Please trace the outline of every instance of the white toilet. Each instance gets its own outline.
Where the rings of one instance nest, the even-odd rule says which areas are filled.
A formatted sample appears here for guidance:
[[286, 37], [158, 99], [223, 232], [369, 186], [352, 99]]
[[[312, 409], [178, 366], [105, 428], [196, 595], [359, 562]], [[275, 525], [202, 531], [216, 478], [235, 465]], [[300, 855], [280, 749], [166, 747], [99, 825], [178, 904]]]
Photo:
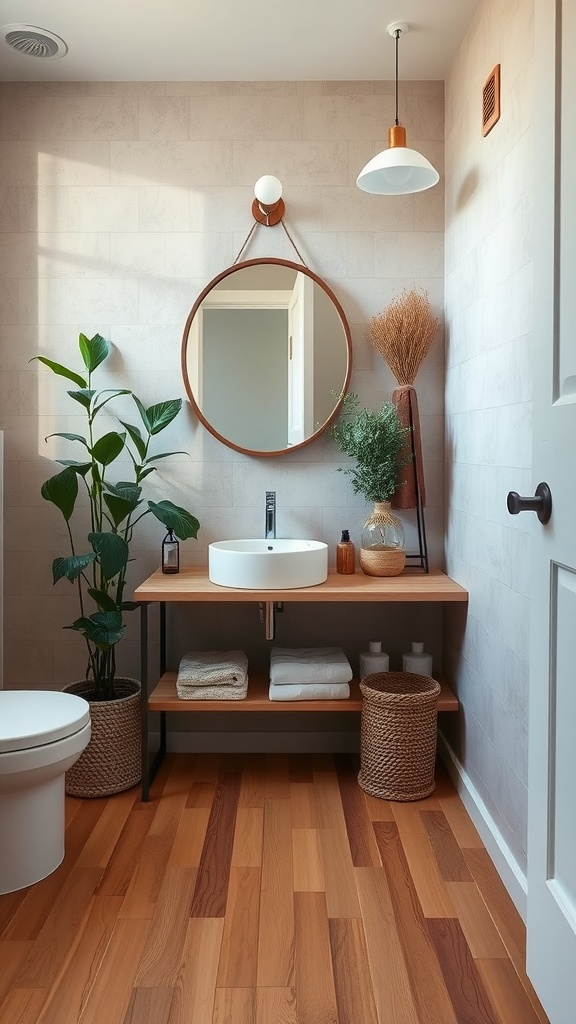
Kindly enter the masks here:
[[0, 690], [0, 894], [20, 889], [44, 878], [57, 868], [64, 856], [64, 795], [65, 772], [74, 764], [89, 742], [91, 733], [89, 703], [80, 697], [69, 693], [47, 691]]

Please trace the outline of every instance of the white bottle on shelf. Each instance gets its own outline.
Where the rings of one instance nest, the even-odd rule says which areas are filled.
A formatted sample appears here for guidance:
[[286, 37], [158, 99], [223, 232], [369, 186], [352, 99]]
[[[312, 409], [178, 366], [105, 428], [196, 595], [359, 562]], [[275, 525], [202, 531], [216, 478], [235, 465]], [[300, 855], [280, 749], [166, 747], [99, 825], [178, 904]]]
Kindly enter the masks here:
[[404, 672], [414, 673], [431, 676], [432, 674], [432, 664], [433, 662], [432, 655], [424, 651], [424, 646], [423, 642], [412, 642], [411, 647], [411, 651], [403, 654], [402, 659], [402, 666]]
[[369, 675], [374, 673], [385, 672], [389, 670], [389, 657], [387, 653], [382, 651], [382, 645], [381, 641], [369, 641], [369, 651], [361, 652], [359, 657], [360, 677], [362, 679]]

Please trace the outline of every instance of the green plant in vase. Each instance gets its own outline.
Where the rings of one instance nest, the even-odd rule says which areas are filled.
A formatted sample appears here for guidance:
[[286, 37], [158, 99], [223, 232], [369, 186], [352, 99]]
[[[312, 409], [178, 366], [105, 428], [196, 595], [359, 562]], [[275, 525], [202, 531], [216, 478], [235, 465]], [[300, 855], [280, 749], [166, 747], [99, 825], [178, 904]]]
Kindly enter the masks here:
[[[80, 333], [79, 347], [85, 371], [80, 373], [42, 356], [33, 357], [55, 373], [76, 385], [68, 394], [75, 407], [83, 409], [86, 417], [86, 435], [59, 432], [51, 435], [77, 443], [82, 451], [78, 460], [56, 460], [65, 468], [42, 484], [41, 495], [58, 508], [66, 521], [71, 553], [53, 560], [53, 583], [66, 578], [77, 588], [79, 617], [67, 627], [83, 635], [87, 650], [86, 680], [90, 683], [90, 701], [110, 701], [120, 696], [116, 681], [116, 646], [125, 635], [124, 615], [138, 606], [126, 599], [126, 575], [136, 528], [145, 516], [152, 515], [180, 539], [196, 538], [200, 524], [193, 514], [166, 499], [144, 501], [142, 484], [155, 470], [158, 461], [179, 453], [153, 451], [153, 440], [177, 417], [182, 405], [182, 399], [169, 400], [147, 407], [128, 389], [94, 389], [93, 374], [109, 355], [109, 344], [100, 334], [90, 338]], [[121, 396], [128, 396], [133, 400], [140, 423], [120, 422], [123, 429], [98, 432], [99, 421], [108, 404]], [[71, 525], [76, 512], [83, 523], [85, 510], [77, 510], [77, 497], [83, 489], [88, 497], [90, 527], [85, 538], [77, 539]], [[119, 456], [128, 454], [131, 466], [130, 479], [115, 479], [112, 469]]]
[[404, 533], [401, 521], [391, 510], [391, 499], [402, 482], [400, 478], [403, 466], [409, 461], [405, 454], [410, 428], [401, 425], [395, 405], [390, 401], [385, 401], [377, 411], [360, 407], [357, 394], [351, 393], [345, 396], [340, 417], [331, 430], [331, 435], [341, 452], [355, 460], [355, 465], [338, 469], [351, 477], [354, 493], [361, 493], [367, 501], [375, 502], [373, 511], [363, 525], [360, 555], [360, 564], [364, 572], [371, 575], [398, 575], [405, 566]]

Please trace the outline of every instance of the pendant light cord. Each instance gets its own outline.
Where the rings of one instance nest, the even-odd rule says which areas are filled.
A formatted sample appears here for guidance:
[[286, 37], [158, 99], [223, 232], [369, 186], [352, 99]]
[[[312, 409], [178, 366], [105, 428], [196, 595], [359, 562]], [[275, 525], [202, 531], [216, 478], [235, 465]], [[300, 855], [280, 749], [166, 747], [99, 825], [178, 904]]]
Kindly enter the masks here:
[[396, 29], [395, 33], [395, 125], [399, 126], [398, 108], [399, 104], [398, 99], [399, 59], [399, 38], [401, 33], [400, 29]]

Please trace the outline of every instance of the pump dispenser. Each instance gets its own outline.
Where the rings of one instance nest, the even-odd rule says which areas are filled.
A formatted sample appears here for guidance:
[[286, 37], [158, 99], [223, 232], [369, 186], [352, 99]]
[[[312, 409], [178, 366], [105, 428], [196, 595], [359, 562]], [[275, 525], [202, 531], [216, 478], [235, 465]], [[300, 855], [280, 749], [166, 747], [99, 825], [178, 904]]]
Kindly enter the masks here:
[[337, 544], [336, 557], [336, 568], [338, 573], [343, 574], [353, 574], [355, 571], [355, 545], [350, 541], [349, 530], [342, 530], [341, 541]]
[[368, 651], [361, 652], [359, 658], [360, 678], [363, 679], [368, 675], [381, 672], [387, 672], [389, 669], [389, 657], [387, 653], [382, 651], [382, 645], [381, 641], [369, 641]]
[[403, 654], [402, 658], [403, 670], [407, 672], [431, 676], [432, 674], [432, 655], [424, 651], [424, 646], [423, 642], [412, 642], [411, 647], [411, 651]]

